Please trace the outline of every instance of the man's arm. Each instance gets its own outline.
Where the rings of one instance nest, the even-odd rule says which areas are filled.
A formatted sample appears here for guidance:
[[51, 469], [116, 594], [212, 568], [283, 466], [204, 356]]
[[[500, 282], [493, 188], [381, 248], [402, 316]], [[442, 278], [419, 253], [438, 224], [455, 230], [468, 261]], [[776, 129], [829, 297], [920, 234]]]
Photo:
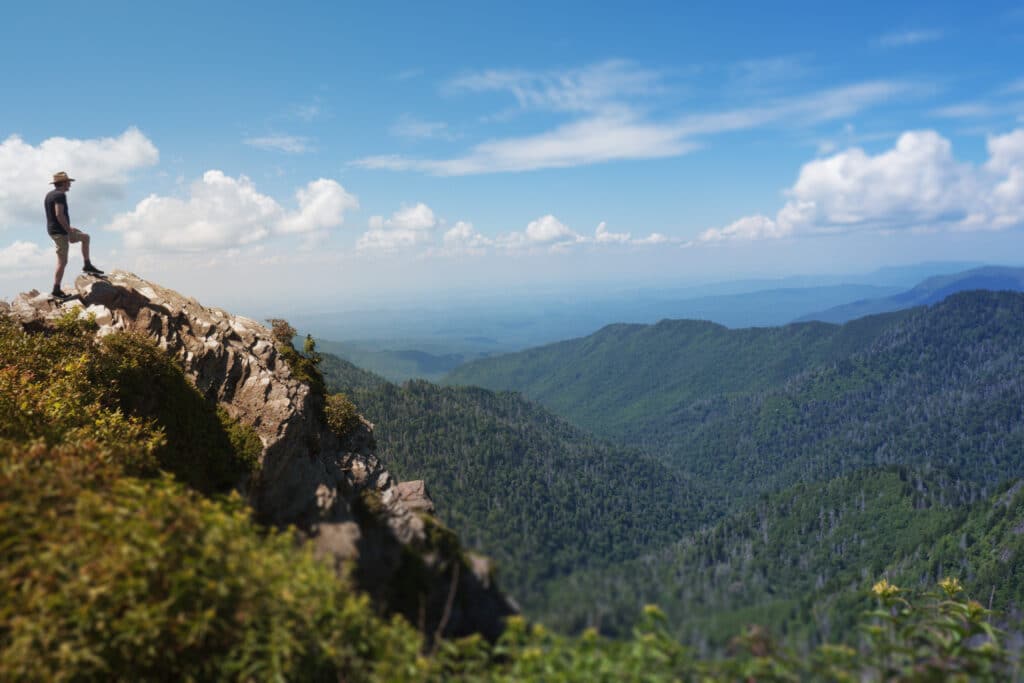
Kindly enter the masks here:
[[57, 220], [68, 233], [71, 234], [78, 231], [71, 226], [68, 220], [65, 207], [63, 204], [55, 203], [54, 207]]

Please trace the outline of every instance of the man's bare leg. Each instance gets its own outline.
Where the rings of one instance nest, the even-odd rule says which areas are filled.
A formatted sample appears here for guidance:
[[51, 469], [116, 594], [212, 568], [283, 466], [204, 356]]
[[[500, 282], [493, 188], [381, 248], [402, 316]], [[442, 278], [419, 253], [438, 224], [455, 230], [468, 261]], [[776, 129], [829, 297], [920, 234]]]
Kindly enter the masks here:
[[89, 247], [90, 243], [90, 236], [85, 233], [81, 233], [80, 236], [81, 247], [84, 263], [88, 264], [90, 261]]
[[58, 264], [55, 272], [54, 287], [54, 291], [58, 290], [60, 289], [62, 280], [67, 263], [67, 257], [62, 258], [58, 257]]

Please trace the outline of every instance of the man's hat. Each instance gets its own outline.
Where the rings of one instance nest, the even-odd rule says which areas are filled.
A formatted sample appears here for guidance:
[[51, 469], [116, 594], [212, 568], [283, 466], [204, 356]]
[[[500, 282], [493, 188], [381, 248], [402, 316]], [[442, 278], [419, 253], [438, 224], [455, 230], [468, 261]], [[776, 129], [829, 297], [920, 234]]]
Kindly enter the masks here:
[[51, 184], [59, 184], [65, 182], [72, 182], [76, 180], [68, 176], [68, 175], [64, 170], [53, 175], [53, 179]]

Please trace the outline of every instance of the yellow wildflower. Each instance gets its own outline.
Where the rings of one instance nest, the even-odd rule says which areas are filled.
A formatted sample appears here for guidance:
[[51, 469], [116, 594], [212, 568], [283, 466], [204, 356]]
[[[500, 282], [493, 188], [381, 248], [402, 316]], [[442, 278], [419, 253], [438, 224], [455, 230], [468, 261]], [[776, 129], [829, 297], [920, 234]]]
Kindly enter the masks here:
[[888, 582], [888, 580], [884, 578], [872, 586], [872, 592], [875, 596], [882, 599], [886, 599], [896, 595], [901, 591], [898, 587]]
[[958, 578], [952, 577], [947, 577], [938, 583], [947, 596], [951, 598], [963, 590], [963, 588]]

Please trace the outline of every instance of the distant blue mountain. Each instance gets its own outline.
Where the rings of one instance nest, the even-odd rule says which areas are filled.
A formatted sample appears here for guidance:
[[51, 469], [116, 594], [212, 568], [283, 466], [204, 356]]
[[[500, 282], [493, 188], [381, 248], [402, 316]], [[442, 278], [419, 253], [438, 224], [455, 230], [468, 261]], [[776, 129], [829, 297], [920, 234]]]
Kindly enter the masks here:
[[974, 290], [1009, 291], [1024, 291], [1024, 268], [986, 266], [948, 275], [941, 275], [928, 278], [908, 291], [885, 297], [860, 300], [796, 318], [795, 322], [817, 321], [842, 323], [869, 315], [889, 312], [924, 305], [934, 304], [957, 292]]

